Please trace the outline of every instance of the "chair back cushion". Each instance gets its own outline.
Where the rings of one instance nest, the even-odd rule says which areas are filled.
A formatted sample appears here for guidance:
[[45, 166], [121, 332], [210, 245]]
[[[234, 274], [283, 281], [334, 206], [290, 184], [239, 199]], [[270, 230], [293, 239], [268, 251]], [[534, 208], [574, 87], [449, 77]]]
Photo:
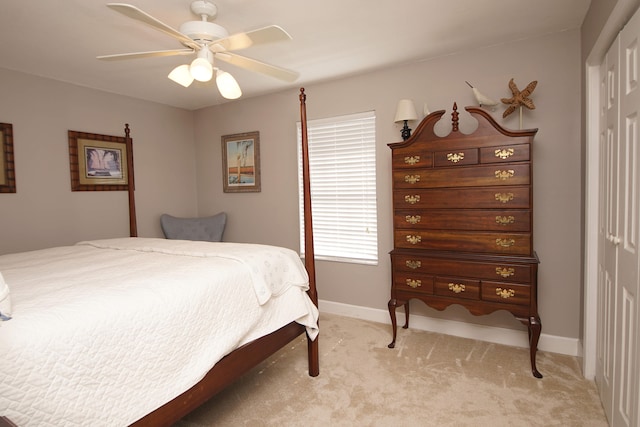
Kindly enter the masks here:
[[169, 239], [221, 242], [226, 223], [226, 213], [222, 212], [213, 216], [198, 218], [180, 218], [165, 214], [161, 215], [160, 220], [162, 229], [165, 237]]

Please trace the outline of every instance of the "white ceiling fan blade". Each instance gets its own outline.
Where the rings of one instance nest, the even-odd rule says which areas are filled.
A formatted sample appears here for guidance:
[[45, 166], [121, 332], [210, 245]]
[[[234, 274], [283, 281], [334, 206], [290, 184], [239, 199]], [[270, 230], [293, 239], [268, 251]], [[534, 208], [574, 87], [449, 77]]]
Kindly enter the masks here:
[[283, 29], [276, 25], [272, 25], [266, 27], [246, 32], [237, 33], [215, 41], [209, 46], [213, 52], [233, 51], [238, 50], [245, 49], [251, 46], [275, 42], [280, 41], [291, 40], [291, 36]]
[[239, 55], [228, 52], [214, 54], [216, 58], [239, 67], [252, 71], [257, 72], [288, 82], [294, 82], [299, 77], [299, 73], [294, 71], [272, 65]]
[[142, 58], [153, 57], [174, 56], [179, 55], [188, 55], [192, 54], [196, 51], [192, 49], [176, 49], [172, 50], [164, 50], [156, 51], [138, 52], [121, 54], [117, 54], [97, 56], [97, 59], [110, 61], [111, 60], [121, 60]]
[[186, 46], [193, 48], [191, 49], [199, 50], [201, 46], [188, 37], [177, 30], [162, 22], [136, 7], [128, 4], [120, 3], [108, 3], [107, 6], [112, 9], [128, 17], [144, 23], [178, 40]]

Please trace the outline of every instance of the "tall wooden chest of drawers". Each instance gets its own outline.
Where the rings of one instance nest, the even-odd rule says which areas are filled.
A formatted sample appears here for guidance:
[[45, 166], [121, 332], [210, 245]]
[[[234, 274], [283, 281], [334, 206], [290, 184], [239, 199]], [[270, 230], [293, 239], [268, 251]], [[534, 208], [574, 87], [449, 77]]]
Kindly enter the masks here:
[[443, 138], [435, 134], [434, 127], [446, 111], [437, 111], [424, 118], [412, 136], [403, 142], [388, 144], [392, 151], [394, 248], [391, 253], [392, 271], [391, 298], [388, 305], [393, 329], [393, 340], [389, 347], [394, 348], [397, 334], [396, 307], [405, 306], [405, 329], [409, 321], [409, 299], [417, 299], [438, 310], [443, 310], [451, 304], [460, 304], [475, 316], [506, 309], [528, 327], [531, 368], [534, 376], [542, 378], [536, 367], [535, 360], [541, 325], [537, 307], [537, 272], [539, 261], [533, 249], [532, 150], [532, 145], [537, 129], [514, 131], [503, 128], [483, 109], [472, 107], [465, 108], [478, 122], [478, 128], [471, 134], [460, 133], [457, 107], [454, 103], [452, 115], [452, 132]]

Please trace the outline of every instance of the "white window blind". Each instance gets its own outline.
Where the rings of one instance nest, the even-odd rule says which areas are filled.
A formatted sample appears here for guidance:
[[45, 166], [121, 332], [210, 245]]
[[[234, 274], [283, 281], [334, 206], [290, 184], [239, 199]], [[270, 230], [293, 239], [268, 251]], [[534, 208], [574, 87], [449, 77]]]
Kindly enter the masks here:
[[[308, 121], [307, 128], [309, 155], [310, 181], [314, 236], [314, 249], [316, 258], [328, 260], [369, 264], [378, 264], [377, 234], [376, 181], [375, 148], [375, 111]], [[298, 122], [299, 194], [300, 218], [303, 218], [302, 170], [301, 157], [301, 126]], [[304, 229], [302, 221], [300, 225], [301, 251], [304, 252]]]

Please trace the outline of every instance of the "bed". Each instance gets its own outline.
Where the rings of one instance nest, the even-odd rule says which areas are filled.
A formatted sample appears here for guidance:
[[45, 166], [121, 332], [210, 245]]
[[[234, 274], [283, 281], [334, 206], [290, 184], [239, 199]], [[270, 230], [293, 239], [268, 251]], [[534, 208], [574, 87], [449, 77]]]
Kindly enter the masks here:
[[[12, 305], [11, 319], [0, 323], [0, 413], [19, 426], [39, 425], [91, 426], [170, 426], [301, 334], [307, 334], [309, 375], [319, 375], [318, 338], [318, 317], [311, 215], [306, 124], [306, 96], [302, 88], [299, 97], [303, 133], [303, 166], [305, 229], [305, 260], [303, 264], [297, 253], [289, 249], [258, 244], [198, 242], [137, 237], [134, 201], [130, 184], [131, 237], [79, 242], [74, 245], [0, 256], [0, 278], [9, 285]], [[128, 125], [125, 133], [130, 144]]]

